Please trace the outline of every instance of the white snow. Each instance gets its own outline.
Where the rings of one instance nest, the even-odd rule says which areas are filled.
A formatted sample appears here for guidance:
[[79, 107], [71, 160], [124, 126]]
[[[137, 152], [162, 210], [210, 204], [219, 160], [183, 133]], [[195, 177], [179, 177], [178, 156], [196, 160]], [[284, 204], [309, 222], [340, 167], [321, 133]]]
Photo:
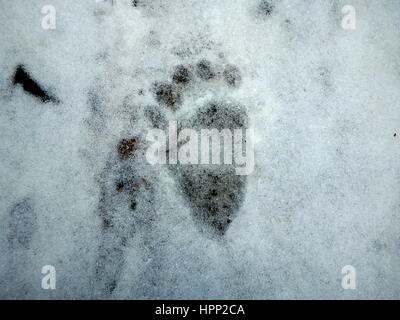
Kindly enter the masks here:
[[[139, 205], [138, 212], [154, 214], [154, 225], [139, 225], [123, 250], [123, 264], [115, 289], [107, 298], [225, 299], [232, 298], [347, 299], [400, 298], [400, 178], [399, 166], [400, 120], [400, 3], [396, 0], [351, 0], [357, 15], [356, 31], [341, 29], [342, 8], [348, 2], [340, 0], [274, 0], [271, 16], [264, 16], [257, 10], [260, 0], [170, 0], [141, 0], [136, 8], [128, 1], [0, 0], [0, 285], [0, 297], [5, 299], [26, 298], [97, 298], [95, 273], [102, 233], [99, 213], [102, 185], [112, 185], [118, 177], [117, 145], [121, 139], [143, 135], [151, 125], [144, 115], [146, 107], [157, 104], [150, 88], [155, 81], [167, 81], [177, 64], [193, 65], [205, 57], [219, 68], [232, 63], [241, 70], [242, 82], [238, 88], [229, 88], [219, 79], [208, 82], [195, 81], [183, 94], [183, 103], [175, 114], [163, 106], [167, 119], [186, 119], [210, 99], [238, 102], [244, 106], [256, 135], [255, 170], [248, 178], [245, 201], [224, 237], [218, 240], [206, 236], [198, 230], [173, 174], [165, 167], [154, 167], [139, 161], [134, 172], [156, 182], [153, 191], [143, 191], [143, 196], [154, 199]], [[25, 199], [29, 199], [36, 222], [31, 235], [29, 247], [13, 247], [9, 240], [11, 210]], [[59, 98], [60, 104], [43, 103], [11, 83], [16, 66], [22, 64], [39, 85]], [[44, 290], [41, 286], [41, 267], [53, 264], [57, 272], [57, 290]], [[357, 269], [357, 290], [343, 290], [341, 267], [351, 264]], [[51, 4], [57, 11], [56, 30], [43, 30], [41, 7]], [[123, 217], [130, 205], [118, 199], [105, 202], [106, 208]]]

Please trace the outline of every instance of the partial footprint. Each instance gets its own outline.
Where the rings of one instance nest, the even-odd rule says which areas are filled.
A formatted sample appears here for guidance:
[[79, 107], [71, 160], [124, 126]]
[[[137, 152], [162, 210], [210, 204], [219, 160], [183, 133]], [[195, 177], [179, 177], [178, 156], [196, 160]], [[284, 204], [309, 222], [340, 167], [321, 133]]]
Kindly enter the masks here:
[[141, 237], [152, 229], [155, 220], [154, 195], [153, 189], [156, 179], [155, 175], [150, 176], [152, 171], [146, 163], [143, 153], [144, 147], [142, 139], [135, 137], [121, 140], [114, 152], [110, 153], [110, 158], [100, 180], [101, 192], [99, 207], [102, 224], [101, 235], [98, 258], [96, 266], [96, 296], [106, 297], [112, 294], [119, 283], [125, 265], [125, 249], [134, 236]]

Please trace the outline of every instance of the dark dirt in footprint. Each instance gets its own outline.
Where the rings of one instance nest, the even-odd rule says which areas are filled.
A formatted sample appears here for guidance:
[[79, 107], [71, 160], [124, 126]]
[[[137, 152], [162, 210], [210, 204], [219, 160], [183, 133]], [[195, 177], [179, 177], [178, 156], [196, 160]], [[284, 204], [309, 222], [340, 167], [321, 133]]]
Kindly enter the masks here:
[[125, 139], [121, 140], [119, 144], [118, 149], [120, 156], [125, 158], [131, 156], [137, 149], [137, 145], [138, 139], [136, 138], [133, 138], [129, 139]]
[[36, 231], [37, 227], [37, 218], [33, 206], [32, 200], [28, 199], [24, 199], [13, 206], [10, 212], [9, 217], [9, 225], [8, 242], [11, 248], [16, 249], [21, 248], [25, 249], [29, 249], [33, 236]]
[[[227, 165], [190, 165], [170, 166], [170, 169], [176, 174], [178, 182], [184, 196], [192, 210], [192, 214], [195, 220], [202, 231], [207, 231], [212, 234], [220, 235], [224, 235], [235, 217], [244, 200], [245, 194], [245, 189], [247, 178], [243, 176], [236, 175], [234, 165]], [[200, 109], [183, 127], [189, 127], [197, 130], [214, 128], [219, 130], [226, 129], [235, 129], [248, 127], [248, 122], [247, 115], [243, 107], [223, 102], [213, 102], [207, 104], [204, 108]]]

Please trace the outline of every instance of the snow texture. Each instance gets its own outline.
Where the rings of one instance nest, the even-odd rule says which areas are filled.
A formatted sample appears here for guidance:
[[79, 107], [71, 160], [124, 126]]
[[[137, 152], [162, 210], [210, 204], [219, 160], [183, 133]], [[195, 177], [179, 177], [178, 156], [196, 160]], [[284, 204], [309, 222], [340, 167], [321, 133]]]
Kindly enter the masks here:
[[[400, 298], [400, 41], [400, 2], [396, 0], [202, 0], [116, 0], [110, 1], [49, 0], [0, 0], [0, 299], [396, 299]], [[154, 166], [145, 161], [146, 133], [151, 128], [167, 128], [170, 120], [195, 128], [210, 127], [210, 121], [223, 128], [250, 127], [255, 131], [255, 168], [252, 174], [241, 177], [233, 175], [231, 166], [212, 167], [175, 165]], [[357, 290], [344, 290], [341, 285], [344, 265], [353, 265], [357, 271]], [[342, 7], [348, 3], [356, 8], [356, 30], [342, 29]], [[44, 265], [54, 265], [56, 272], [56, 290], [44, 290], [41, 285]], [[56, 29], [42, 29], [43, 7], [51, 4], [56, 10]]]

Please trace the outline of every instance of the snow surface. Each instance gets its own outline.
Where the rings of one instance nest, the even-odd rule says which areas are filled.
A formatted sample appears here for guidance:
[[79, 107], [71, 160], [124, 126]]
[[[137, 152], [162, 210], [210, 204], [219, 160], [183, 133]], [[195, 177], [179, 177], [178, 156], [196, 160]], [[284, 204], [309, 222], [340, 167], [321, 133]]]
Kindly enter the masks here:
[[[399, 170], [400, 142], [400, 2], [396, 0], [306, 0], [274, 0], [269, 13], [262, 10], [261, 0], [138, 0], [136, 7], [129, 1], [0, 0], [0, 299], [68, 299], [93, 298], [128, 299], [312, 299], [400, 299], [400, 174]], [[250, 125], [256, 133], [255, 171], [247, 177], [243, 202], [228, 230], [221, 238], [201, 232], [192, 216], [190, 202], [185, 197], [175, 171], [167, 166], [149, 166], [141, 154], [131, 163], [122, 165], [117, 153], [120, 139], [143, 136], [152, 125], [146, 115], [150, 107], [161, 110], [166, 119], [188, 119], [209, 100], [244, 105]], [[227, 86], [221, 78], [204, 81], [196, 79], [182, 92], [182, 103], [176, 112], [157, 103], [152, 87], [155, 82], [169, 81], [175, 66], [182, 64], [192, 66], [202, 59], [210, 60], [217, 71], [227, 65], [236, 66], [242, 75], [238, 87]], [[58, 99], [60, 103], [42, 102], [11, 82], [17, 65], [23, 65], [31, 77]], [[137, 192], [137, 209], [131, 212], [129, 195], [114, 191], [114, 183], [122, 177], [148, 183]], [[357, 20], [356, 31], [341, 28], [342, 8], [346, 3], [356, 7]], [[351, 264], [357, 269], [357, 290], [343, 290], [341, 268]], [[43, 290], [41, 268], [53, 264], [57, 273], [57, 290]], [[42, 6], [51, 4], [56, 8], [56, 30], [42, 30]], [[104, 214], [112, 216], [113, 227], [104, 232]]]

